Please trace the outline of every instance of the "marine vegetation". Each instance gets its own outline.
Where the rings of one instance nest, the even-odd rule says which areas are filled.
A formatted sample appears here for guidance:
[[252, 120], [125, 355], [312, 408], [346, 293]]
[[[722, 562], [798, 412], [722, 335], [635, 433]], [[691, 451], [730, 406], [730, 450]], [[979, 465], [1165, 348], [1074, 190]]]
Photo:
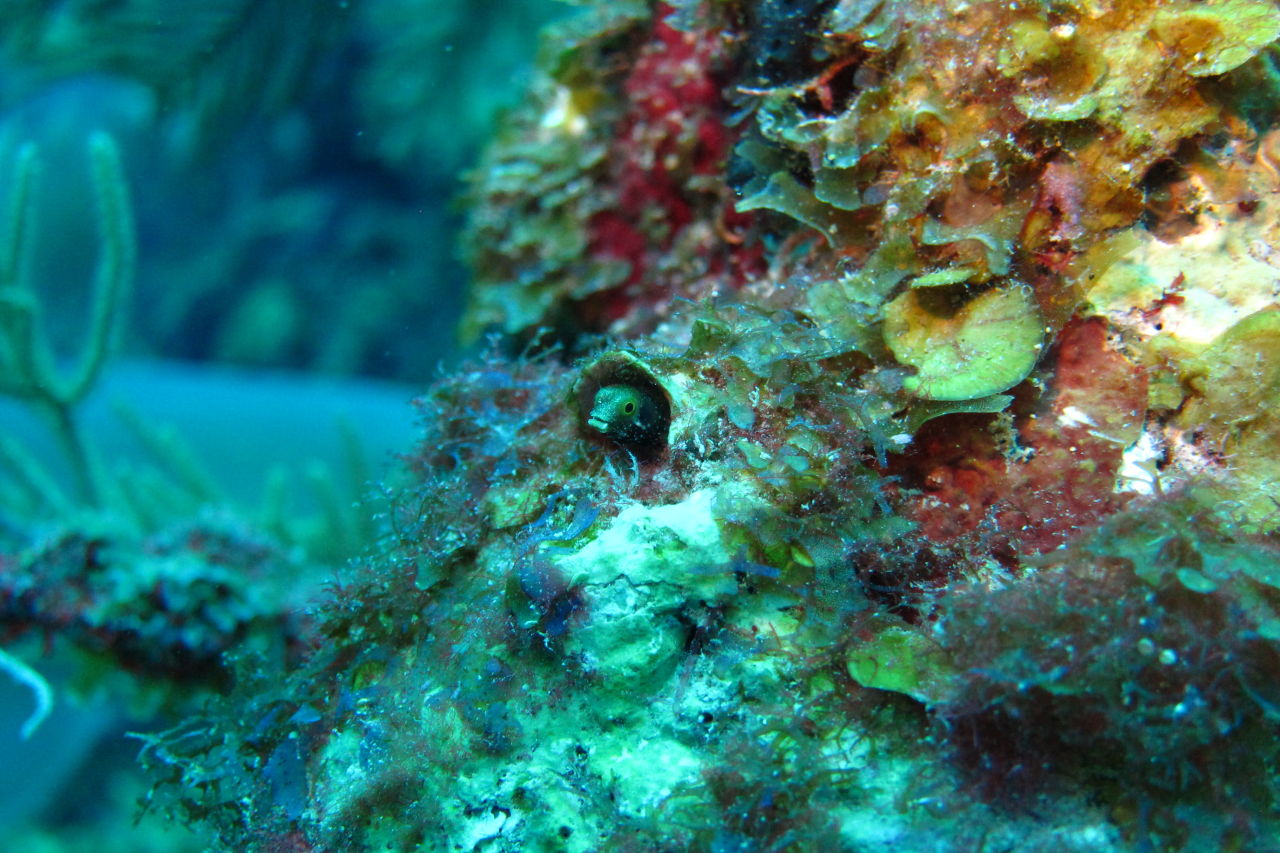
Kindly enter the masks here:
[[190, 618], [257, 627], [215, 637], [220, 669], [210, 704], [143, 745], [156, 785], [149, 804], [207, 831], [224, 850], [1273, 850], [1280, 835], [1280, 452], [1279, 9], [1269, 0], [1110, 0], [1104, 3], [973, 0], [630, 0], [589, 3], [545, 33], [538, 74], [469, 177], [465, 249], [474, 277], [463, 333], [490, 342], [471, 362], [443, 375], [416, 401], [422, 430], [389, 494], [386, 530], [311, 603], [225, 612], [212, 603]]
[[83, 351], [67, 376], [58, 375], [53, 351], [41, 323], [39, 303], [29, 283], [32, 184], [37, 178], [40, 157], [35, 146], [27, 145], [18, 154], [14, 169], [5, 244], [0, 251], [0, 379], [0, 392], [29, 402], [51, 421], [80, 478], [81, 496], [93, 503], [103, 498], [97, 462], [91, 459], [73, 411], [95, 383], [106, 360], [132, 282], [135, 245], [130, 204], [118, 150], [110, 137], [102, 133], [89, 142], [91, 170], [98, 203], [102, 253], [95, 276], [92, 312]]

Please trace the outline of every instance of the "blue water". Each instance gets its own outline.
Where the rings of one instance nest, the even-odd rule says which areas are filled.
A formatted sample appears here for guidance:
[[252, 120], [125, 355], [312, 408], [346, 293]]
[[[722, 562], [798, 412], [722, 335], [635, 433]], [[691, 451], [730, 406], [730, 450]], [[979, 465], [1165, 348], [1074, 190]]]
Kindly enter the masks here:
[[[137, 233], [137, 264], [109, 363], [94, 391], [74, 412], [91, 451], [113, 469], [156, 464], [120, 412], [173, 433], [214, 482], [221, 502], [248, 515], [261, 505], [272, 470], [284, 471], [294, 511], [307, 510], [306, 472], [340, 472], [343, 500], [367, 493], [414, 441], [416, 415], [409, 402], [441, 368], [464, 355], [454, 335], [467, 279], [456, 250], [461, 175], [473, 163], [499, 114], [517, 98], [532, 60], [538, 25], [562, 11], [549, 0], [515, 4], [389, 0], [361, 4], [199, 0], [193, 3], [29, 4], [0, 23], [0, 230], [8, 227], [19, 150], [35, 151], [23, 284], [41, 304], [39, 327], [64, 373], [85, 347], [102, 242], [86, 146], [93, 133], [107, 132], [120, 150]], [[32, 693], [0, 672], [0, 851], [42, 843], [50, 849], [202, 849], [196, 841], [156, 834], [154, 822], [135, 827], [132, 800], [145, 792], [125, 730], [165, 724], [160, 706], [123, 679], [102, 678], [88, 695], [72, 698], [85, 666], [28, 636], [2, 646], [32, 664], [55, 688], [55, 710], [28, 742], [16, 736], [32, 709]], [[72, 503], [80, 502], [69, 458], [47, 418], [22, 401], [0, 396], [0, 437], [22, 449]], [[62, 521], [45, 509], [6, 507], [0, 498], [0, 551], [23, 546], [21, 531], [46, 530]], [[350, 482], [353, 440], [368, 481]]]

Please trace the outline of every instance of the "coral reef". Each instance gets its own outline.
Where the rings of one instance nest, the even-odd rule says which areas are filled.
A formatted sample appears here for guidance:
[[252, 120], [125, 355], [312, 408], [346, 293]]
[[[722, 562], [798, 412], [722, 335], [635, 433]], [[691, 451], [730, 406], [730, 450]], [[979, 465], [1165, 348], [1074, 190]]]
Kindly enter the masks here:
[[463, 333], [473, 335], [491, 326], [511, 335], [549, 326], [569, 339], [582, 333], [608, 331], [632, 336], [649, 330], [685, 299], [732, 291], [763, 271], [763, 249], [749, 240], [753, 218], [738, 211], [721, 171], [736, 136], [727, 99], [724, 34], [710, 28], [680, 31], [640, 1], [595, 5], [585, 14], [552, 28], [543, 62], [550, 72], [536, 80], [528, 102], [510, 117], [474, 173], [466, 247], [476, 281]]
[[[292, 655], [216, 635], [230, 683], [207, 709], [147, 741], [142, 758], [158, 777], [155, 802], [214, 834], [222, 848], [256, 850], [1028, 850], [1273, 849], [1280, 803], [1280, 600], [1276, 402], [1280, 387], [1276, 139], [1280, 10], [1264, 0], [1014, 3], [965, 0], [687, 0], [590, 4], [549, 31], [537, 77], [470, 179], [467, 253], [476, 275], [466, 330], [502, 333], [488, 351], [436, 383], [419, 400], [423, 437], [407, 454], [382, 539], [339, 574], [300, 635], [234, 582], [217, 591], [180, 587], [225, 635], [262, 624]], [[132, 624], [129, 611], [101, 624], [73, 607], [64, 626], [77, 640]], [[146, 647], [164, 653], [174, 625], [157, 618]], [[62, 567], [36, 555], [8, 580]], [[190, 546], [183, 560], [214, 562], [210, 549]]]
[[[444, 845], [465, 849], [780, 849], [832, 845], [964, 849], [978, 836], [1031, 849], [1251, 843], [1272, 831], [1276, 721], [1265, 673], [1275, 670], [1275, 593], [1264, 474], [1194, 454], [1198, 442], [1268, 442], [1274, 291], [1200, 344], [1155, 320], [1186, 303], [1161, 294], [1152, 239], [1174, 252], [1217, 228], [1267, 232], [1272, 175], [1255, 124], [1271, 106], [1243, 103], [1256, 78], [1270, 80], [1264, 48], [1280, 34], [1280, 16], [1267, 4], [1039, 6], [766, 2], [594, 8], [553, 36], [547, 70], [474, 177], [470, 246], [478, 278], [470, 323], [525, 337], [538, 355], [486, 359], [424, 397], [425, 438], [410, 461], [419, 485], [399, 495], [395, 539], [354, 573], [317, 625], [323, 640], [300, 670], [278, 676], [242, 665], [242, 690], [287, 679], [251, 717], [232, 701], [215, 756], [178, 737], [153, 758], [186, 814], [213, 822], [230, 844], [342, 849]], [[618, 342], [572, 366], [535, 329], [545, 324], [572, 354], [604, 330]], [[1208, 274], [1188, 251], [1173, 289]], [[1205, 283], [1228, 302], [1247, 301], [1247, 286]], [[1236, 514], [1215, 510], [1227, 491]]]
[[9, 642], [29, 632], [42, 633], [108, 660], [110, 665], [156, 684], [173, 684], [188, 690], [197, 685], [226, 686], [228, 678], [221, 655], [228, 649], [254, 642], [250, 635], [300, 643], [300, 592], [315, 585], [306, 575], [313, 569], [231, 518], [208, 517], [139, 538], [102, 521], [81, 523], [53, 533], [17, 557], [0, 556], [0, 624]]

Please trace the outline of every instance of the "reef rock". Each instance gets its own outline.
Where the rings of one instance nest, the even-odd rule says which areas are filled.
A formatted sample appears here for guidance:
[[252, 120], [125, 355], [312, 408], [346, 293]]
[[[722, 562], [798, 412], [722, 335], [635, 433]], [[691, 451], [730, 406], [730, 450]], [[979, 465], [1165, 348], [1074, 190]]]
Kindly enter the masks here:
[[471, 181], [468, 251], [476, 276], [468, 329], [502, 331], [523, 355], [491, 354], [422, 396], [423, 430], [384, 550], [356, 564], [317, 616], [317, 637], [302, 665], [274, 668], [263, 654], [241, 654], [236, 693], [195, 730], [178, 731], [149, 753], [170, 803], [217, 829], [228, 848], [271, 850], [1082, 850], [1250, 848], [1275, 834], [1280, 602], [1276, 531], [1280, 313], [1275, 159], [1280, 11], [1268, 0], [1018, 3], [959, 0], [686, 0], [680, 3], [598, 2], [548, 35], [540, 75], [522, 108], [509, 116]]

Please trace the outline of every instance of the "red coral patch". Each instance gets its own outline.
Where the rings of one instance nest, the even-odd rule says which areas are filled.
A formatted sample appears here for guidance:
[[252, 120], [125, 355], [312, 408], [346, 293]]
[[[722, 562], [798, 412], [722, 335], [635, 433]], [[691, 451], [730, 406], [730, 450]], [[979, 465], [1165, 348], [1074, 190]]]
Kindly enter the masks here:
[[727, 125], [728, 110], [716, 66], [726, 60], [722, 35], [714, 30], [679, 31], [664, 21], [671, 9], [662, 6], [650, 38], [635, 59], [623, 87], [629, 104], [611, 146], [608, 186], [616, 188], [616, 202], [610, 209], [594, 215], [588, 225], [588, 253], [595, 257], [626, 261], [631, 270], [622, 284], [610, 294], [607, 309], [595, 311], [606, 322], [624, 319], [638, 308], [670, 304], [673, 297], [698, 298], [718, 289], [733, 290], [764, 272], [761, 247], [747, 238], [755, 217], [733, 211], [734, 199], [720, 178], [738, 133]]

